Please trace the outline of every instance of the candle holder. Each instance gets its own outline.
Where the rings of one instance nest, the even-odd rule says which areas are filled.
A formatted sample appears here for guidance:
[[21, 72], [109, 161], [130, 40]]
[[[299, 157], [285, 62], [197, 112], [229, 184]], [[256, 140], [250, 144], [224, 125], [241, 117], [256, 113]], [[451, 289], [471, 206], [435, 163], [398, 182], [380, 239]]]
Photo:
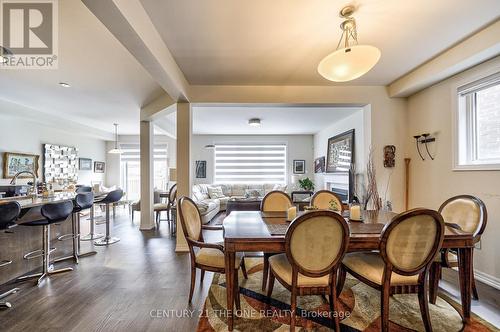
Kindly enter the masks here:
[[355, 202], [354, 202], [350, 204], [349, 212], [350, 210], [349, 216], [349, 220], [352, 221], [362, 221], [361, 209], [361, 205], [359, 203]]

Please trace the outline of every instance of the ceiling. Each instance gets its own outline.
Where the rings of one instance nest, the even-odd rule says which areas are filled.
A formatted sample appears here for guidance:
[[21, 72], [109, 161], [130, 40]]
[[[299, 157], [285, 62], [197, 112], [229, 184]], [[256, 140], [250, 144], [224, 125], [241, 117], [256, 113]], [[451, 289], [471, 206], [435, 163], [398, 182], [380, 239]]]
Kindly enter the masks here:
[[[318, 74], [316, 68], [321, 59], [335, 49], [340, 35], [338, 11], [349, 2], [337, 0], [261, 0], [245, 1], [223, 0], [140, 0], [190, 85], [324, 85], [335, 84], [324, 79]], [[500, 11], [500, 0], [439, 0], [402, 1], [398, 0], [359, 0], [354, 2], [358, 9], [354, 16], [357, 20], [359, 44], [372, 44], [382, 51], [381, 60], [367, 75], [345, 84], [356, 85], [387, 85], [498, 18]]]
[[[140, 106], [159, 96], [163, 91], [159, 86], [123, 46], [79, 0], [59, 0], [59, 66], [57, 70], [1, 70], [0, 75], [0, 98], [66, 119], [109, 132], [114, 130], [113, 123], [119, 123], [120, 134], [137, 134], [139, 130], [139, 118]], [[68, 82], [72, 88], [64, 88], [58, 85], [59, 82]]]
[[[193, 134], [241, 135], [283, 135], [314, 134], [340, 120], [345, 118], [362, 109], [358, 108], [338, 107], [306, 107], [272, 106], [257, 105], [249, 106], [231, 106], [224, 105], [220, 106], [193, 106]], [[247, 123], [250, 118], [261, 118], [261, 127], [250, 127]], [[169, 115], [169, 121], [175, 121], [175, 115]]]

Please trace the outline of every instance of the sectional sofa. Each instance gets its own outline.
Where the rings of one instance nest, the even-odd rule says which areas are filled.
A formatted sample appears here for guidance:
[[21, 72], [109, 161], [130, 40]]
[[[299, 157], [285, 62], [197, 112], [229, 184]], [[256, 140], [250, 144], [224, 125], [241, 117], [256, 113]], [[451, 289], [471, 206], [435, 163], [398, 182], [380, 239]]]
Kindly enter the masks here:
[[[286, 186], [284, 185], [268, 183], [270, 184], [194, 184], [192, 191], [192, 197], [199, 209], [202, 217], [202, 222], [206, 225], [218, 212], [226, 210], [227, 202], [232, 198], [262, 197], [269, 192], [273, 190], [277, 190], [286, 191]], [[217, 189], [221, 188], [222, 193]]]

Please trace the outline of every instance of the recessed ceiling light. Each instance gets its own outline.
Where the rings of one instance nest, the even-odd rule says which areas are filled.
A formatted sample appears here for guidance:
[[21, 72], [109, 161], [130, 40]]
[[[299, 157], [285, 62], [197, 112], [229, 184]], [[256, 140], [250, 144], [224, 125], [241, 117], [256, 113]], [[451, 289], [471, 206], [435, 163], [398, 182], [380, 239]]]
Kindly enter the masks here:
[[71, 87], [71, 85], [67, 83], [63, 82], [60, 82], [59, 85], [63, 87], [67, 88]]
[[252, 118], [248, 120], [248, 125], [252, 126], [257, 127], [261, 125], [261, 119], [257, 118]]

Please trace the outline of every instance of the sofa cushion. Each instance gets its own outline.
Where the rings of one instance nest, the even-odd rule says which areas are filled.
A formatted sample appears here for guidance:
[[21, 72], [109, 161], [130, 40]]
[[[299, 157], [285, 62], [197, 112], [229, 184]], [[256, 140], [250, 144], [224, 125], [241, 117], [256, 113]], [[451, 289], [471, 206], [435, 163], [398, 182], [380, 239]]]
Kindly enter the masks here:
[[223, 194], [228, 197], [232, 196], [232, 189], [231, 185], [223, 184], [218, 185], [216, 186], [220, 186], [222, 189]]
[[248, 189], [246, 190], [245, 191], [245, 197], [248, 198], [253, 198], [262, 197], [266, 194], [264, 194], [264, 189]]
[[208, 194], [211, 199], [214, 199], [221, 198], [225, 196], [223, 192], [221, 187], [220, 186], [218, 187], [208, 187]]
[[281, 191], [285, 192], [287, 188], [287, 185], [277, 184], [275, 184], [272, 189], [273, 191], [278, 190], [276, 191]]
[[209, 213], [213, 210], [219, 207], [220, 203], [220, 201], [215, 199], [214, 200], [208, 199], [206, 199], [195, 203], [196, 204], [201, 214], [204, 215]]
[[248, 189], [248, 186], [244, 184], [233, 184], [231, 189], [232, 193], [231, 196], [240, 196], [244, 197], [245, 195], [245, 190]]

